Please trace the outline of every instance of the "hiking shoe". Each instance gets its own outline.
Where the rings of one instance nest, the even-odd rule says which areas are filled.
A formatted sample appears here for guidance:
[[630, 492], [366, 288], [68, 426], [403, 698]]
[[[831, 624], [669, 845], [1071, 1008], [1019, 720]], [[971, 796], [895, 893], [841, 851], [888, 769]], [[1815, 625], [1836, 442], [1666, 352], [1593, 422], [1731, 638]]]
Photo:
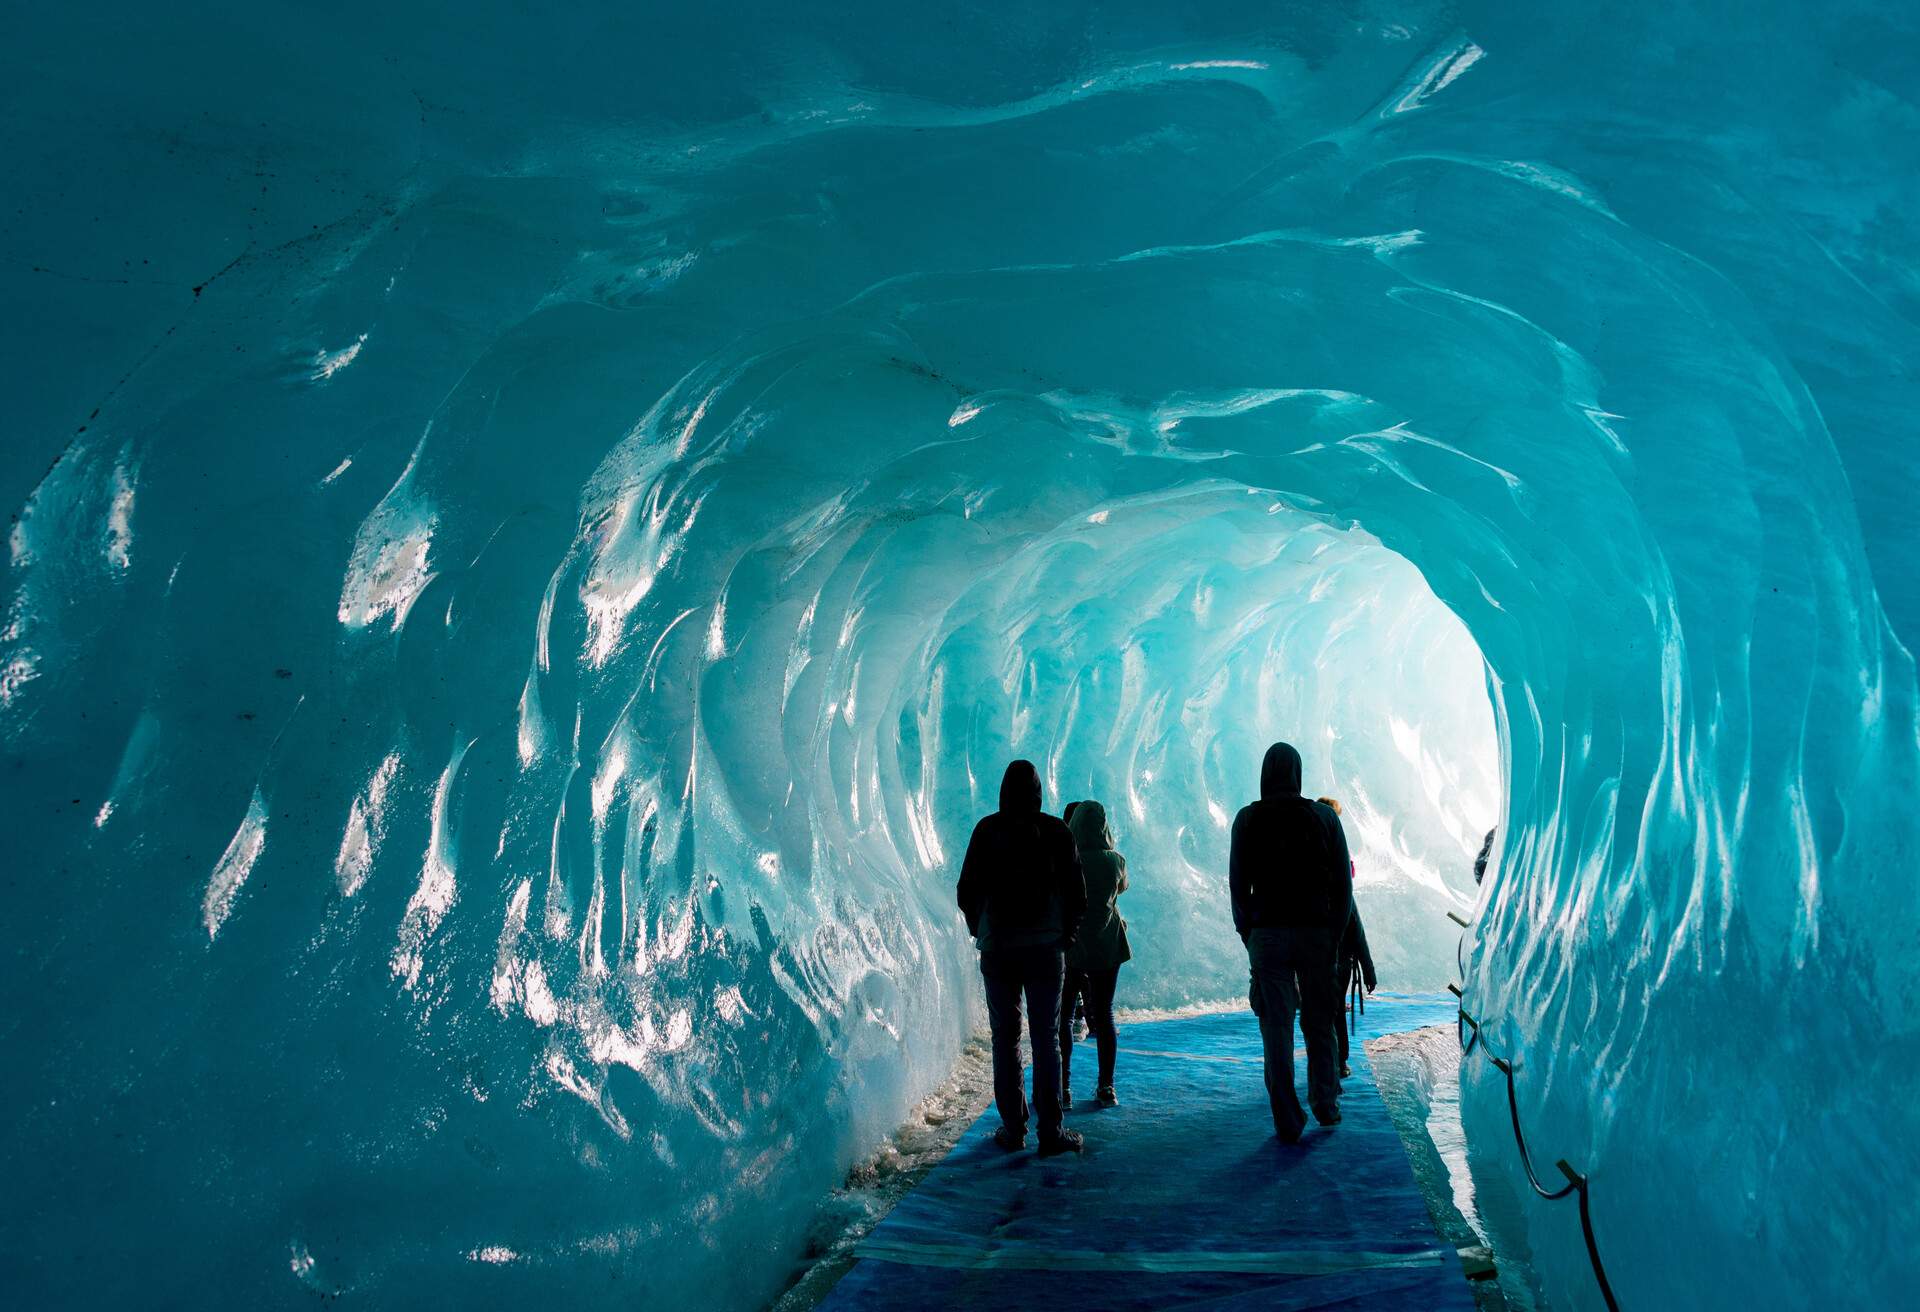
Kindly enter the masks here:
[[1118, 1106], [1118, 1102], [1114, 1087], [1110, 1084], [1099, 1086], [1096, 1092], [1096, 1101], [1100, 1107], [1110, 1108]]
[[1343, 1118], [1337, 1105], [1314, 1110], [1314, 1118], [1320, 1125], [1329, 1127], [1340, 1123]]
[[1025, 1133], [1003, 1124], [992, 1136], [993, 1142], [999, 1147], [1008, 1152], [1018, 1151], [1024, 1148], [1026, 1143]]
[[1304, 1132], [1305, 1124], [1304, 1119], [1299, 1126], [1287, 1127], [1275, 1120], [1275, 1133], [1282, 1143], [1288, 1145], [1297, 1145], [1300, 1141]]
[[1039, 1156], [1047, 1157], [1068, 1153], [1079, 1153], [1085, 1147], [1083, 1138], [1078, 1132], [1062, 1129], [1050, 1136], [1042, 1136], [1037, 1151]]

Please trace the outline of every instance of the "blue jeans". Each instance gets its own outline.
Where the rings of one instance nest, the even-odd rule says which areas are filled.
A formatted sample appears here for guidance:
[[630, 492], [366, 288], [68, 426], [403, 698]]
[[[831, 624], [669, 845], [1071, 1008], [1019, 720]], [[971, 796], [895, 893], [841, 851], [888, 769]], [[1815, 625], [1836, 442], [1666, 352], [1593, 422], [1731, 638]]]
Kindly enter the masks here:
[[1113, 1086], [1117, 1049], [1117, 1030], [1112, 1015], [1119, 965], [1090, 971], [1068, 969], [1059, 1018], [1059, 1035], [1063, 1087], [1070, 1085], [1071, 1052], [1073, 1045], [1073, 999], [1084, 998], [1089, 1033], [1095, 1038], [1098, 1067], [1097, 1088]]
[[1030, 1109], [1024, 1092], [1019, 1047], [1022, 1028], [1021, 1000], [1023, 992], [1030, 1017], [1033, 1055], [1032, 1102], [1042, 1140], [1057, 1134], [1062, 1126], [1060, 1056], [1055, 1042], [1064, 976], [1064, 954], [1058, 947], [1020, 947], [982, 951], [981, 964], [990, 1023], [995, 1103], [1003, 1124], [1016, 1134], [1025, 1135]]

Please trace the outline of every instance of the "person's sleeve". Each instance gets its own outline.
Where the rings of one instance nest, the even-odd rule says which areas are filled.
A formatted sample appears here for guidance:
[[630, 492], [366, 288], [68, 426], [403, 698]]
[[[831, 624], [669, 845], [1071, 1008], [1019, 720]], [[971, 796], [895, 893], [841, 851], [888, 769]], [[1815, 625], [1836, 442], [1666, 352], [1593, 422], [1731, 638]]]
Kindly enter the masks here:
[[956, 890], [958, 904], [965, 918], [969, 934], [978, 937], [979, 921], [985, 898], [983, 859], [980, 826], [976, 827], [970, 836]]
[[1115, 889], [1116, 896], [1127, 891], [1129, 884], [1127, 866], [1125, 857], [1116, 852], [1114, 856], [1118, 867], [1118, 874]]
[[1337, 815], [1328, 810], [1330, 855], [1328, 925], [1337, 939], [1344, 932], [1347, 922], [1353, 911], [1352, 894], [1352, 863], [1341, 822]]
[[1062, 868], [1062, 900], [1064, 924], [1064, 943], [1070, 945], [1077, 937], [1083, 921], [1088, 899], [1083, 868], [1079, 858], [1077, 845], [1063, 825], [1061, 839], [1064, 848]]
[[1376, 987], [1377, 981], [1374, 963], [1370, 954], [1370, 949], [1363, 924], [1356, 907], [1353, 912], [1352, 926], [1356, 942], [1356, 955], [1361, 967], [1363, 979], [1367, 989], [1371, 991]]
[[1237, 816], [1231, 831], [1229, 865], [1229, 880], [1232, 915], [1235, 930], [1244, 940], [1249, 932], [1251, 916], [1250, 862], [1245, 851], [1242, 833], [1242, 817]]

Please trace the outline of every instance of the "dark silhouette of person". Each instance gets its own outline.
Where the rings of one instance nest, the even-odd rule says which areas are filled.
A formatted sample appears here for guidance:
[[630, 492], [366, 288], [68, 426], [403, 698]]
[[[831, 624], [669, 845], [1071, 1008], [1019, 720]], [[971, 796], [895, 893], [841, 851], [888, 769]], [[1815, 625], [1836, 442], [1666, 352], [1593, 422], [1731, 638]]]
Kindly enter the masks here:
[[[1336, 945], [1335, 962], [1335, 1025], [1340, 1076], [1344, 1079], [1352, 1076], [1349, 1062], [1351, 1023], [1345, 999], [1358, 983], [1364, 983], [1365, 992], [1371, 994], [1377, 986], [1377, 977], [1356, 899], [1349, 919]], [[1337, 798], [1322, 796], [1316, 800], [1332, 809], [1337, 816], [1343, 814], [1343, 809]], [[1355, 999], [1363, 1013], [1364, 1003], [1355, 992]], [[1350, 860], [1348, 873], [1353, 876], [1354, 866]]]
[[1477, 886], [1483, 881], [1486, 869], [1489, 863], [1497, 831], [1497, 826], [1488, 831], [1475, 861], [1474, 868], [1474, 877]]
[[[1068, 982], [1062, 1001], [1062, 1020], [1063, 1030], [1069, 1024], [1073, 1027], [1076, 1038], [1085, 1033], [1086, 1025], [1084, 991], [1077, 991], [1073, 986], [1072, 967], [1069, 963], [1068, 970]], [[1081, 804], [1078, 800], [1067, 802], [1061, 814], [1062, 819], [1071, 827], [1076, 808]], [[1072, 1102], [1070, 1089], [1066, 1076], [1066, 1068], [1063, 1063], [1062, 1094], [1063, 1106], [1070, 1107]]]
[[1066, 979], [1059, 1030], [1063, 1106], [1072, 1106], [1070, 1071], [1074, 1036], [1073, 1001], [1083, 998], [1088, 1026], [1095, 1039], [1098, 1063], [1095, 1099], [1103, 1107], [1117, 1106], [1114, 1078], [1117, 1050], [1117, 1031], [1112, 1014], [1120, 966], [1131, 958], [1126, 922], [1117, 911], [1116, 898], [1129, 887], [1126, 859], [1116, 851], [1103, 804], [1086, 800], [1072, 807], [1068, 827], [1074, 838], [1086, 886], [1087, 904], [1075, 941], [1066, 956]]
[[1081, 1135], [1063, 1128], [1059, 1053], [1053, 1042], [1064, 984], [1064, 954], [1076, 934], [1086, 906], [1086, 888], [1072, 835], [1063, 821], [1043, 812], [1041, 783], [1035, 767], [1024, 759], [1009, 764], [1000, 787], [1000, 810], [981, 819], [971, 834], [957, 886], [957, 901], [978, 944], [990, 1023], [995, 1102], [1002, 1122], [994, 1141], [1009, 1152], [1024, 1147], [1030, 1108], [1024, 1091], [1019, 1047], [1022, 1025], [1021, 1000], [1024, 995], [1033, 1030], [1032, 1112], [1037, 1115], [1041, 1156], [1081, 1149]]
[[1232, 829], [1229, 878], [1234, 925], [1250, 952], [1250, 1003], [1260, 1022], [1266, 1081], [1275, 1131], [1284, 1143], [1297, 1143], [1307, 1124], [1294, 1086], [1293, 1027], [1297, 1010], [1308, 1053], [1308, 1101], [1317, 1122], [1330, 1126], [1338, 1123], [1340, 1086], [1335, 1057], [1335, 947], [1352, 911], [1350, 858], [1338, 815], [1329, 807], [1301, 796], [1302, 762], [1297, 750], [1283, 741], [1268, 748], [1261, 770], [1260, 799], [1240, 809]]
[[1335, 1024], [1340, 1076], [1344, 1078], [1350, 1077], [1350, 1028], [1343, 1000], [1349, 992], [1363, 985], [1367, 994], [1373, 993], [1377, 985], [1377, 977], [1362, 921], [1356, 904], [1336, 949], [1335, 984]]

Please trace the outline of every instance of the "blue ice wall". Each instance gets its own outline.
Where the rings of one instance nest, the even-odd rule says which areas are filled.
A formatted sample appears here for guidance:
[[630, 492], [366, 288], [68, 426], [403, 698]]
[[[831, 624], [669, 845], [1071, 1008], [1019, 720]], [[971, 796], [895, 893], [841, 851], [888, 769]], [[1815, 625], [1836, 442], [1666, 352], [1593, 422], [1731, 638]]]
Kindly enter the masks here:
[[[816, 1201], [942, 1075], [975, 1016], [968, 947], [950, 905], [954, 856], [1010, 753], [1040, 761], [1052, 797], [1105, 796], [1136, 868], [1133, 1003], [1228, 999], [1242, 984], [1219, 887], [1225, 829], [1271, 737], [1299, 740], [1361, 840], [1362, 891], [1390, 976], [1438, 984], [1453, 952], [1444, 910], [1470, 910], [1467, 1003], [1514, 1059], [1535, 1153], [1586, 1166], [1613, 1282], [1629, 1306], [1764, 1306], [1897, 1296], [1916, 1229], [1915, 846], [1915, 401], [1918, 39], [1897, 6], [1658, 6], [1571, 19], [1472, 5], [835, 7], [414, 7], [21, 13], [0, 63], [10, 201], [0, 219], [9, 555], [0, 646], [9, 1005], [0, 1016], [0, 1282], [22, 1306], [510, 1303], [758, 1305], [806, 1249]], [[1576, 1224], [1542, 1209], [1515, 1232], [1556, 1306], [1594, 1305]], [[1515, 1187], [1502, 1083], [1468, 1065], [1467, 1120], [1483, 1188]], [[1507, 835], [1484, 890], [1466, 863], [1495, 818]]]

